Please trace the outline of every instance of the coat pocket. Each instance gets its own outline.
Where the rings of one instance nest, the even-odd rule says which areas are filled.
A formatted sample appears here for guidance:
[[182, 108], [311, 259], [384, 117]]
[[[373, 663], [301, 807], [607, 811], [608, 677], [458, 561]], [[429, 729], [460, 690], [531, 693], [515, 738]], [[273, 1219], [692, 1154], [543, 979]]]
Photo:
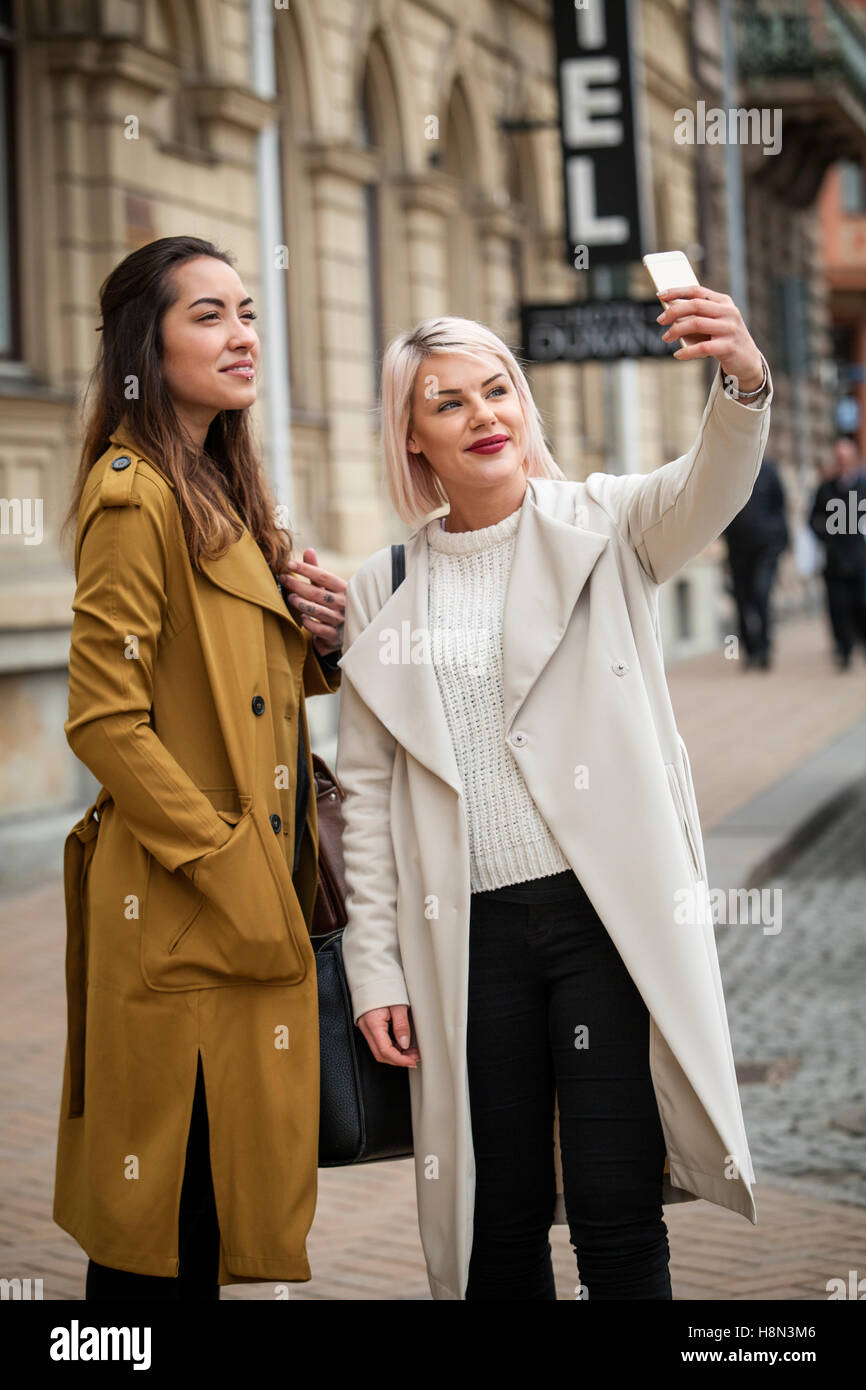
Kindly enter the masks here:
[[150, 859], [142, 930], [141, 967], [144, 979], [154, 989], [178, 990], [249, 981], [278, 984], [298, 984], [305, 978], [313, 955], [299, 906], [292, 898], [287, 868], [283, 885], [260, 825], [251, 808], [241, 812], [219, 812], [234, 829], [225, 844], [183, 869], [170, 873], [154, 859]]
[[205, 898], [205, 908], [190, 937], [191, 949], [195, 950], [195, 940], [206, 932], [209, 952], [220, 968], [248, 979], [294, 984], [304, 979], [313, 954], [303, 918], [292, 889], [287, 864], [274, 862], [277, 853], [269, 823], [266, 832], [253, 807], [248, 809], [237, 818], [231, 835], [224, 845], [199, 859], [191, 867], [191, 883]]
[[198, 901], [193, 907], [191, 912], [185, 919], [172, 940], [168, 946], [168, 954], [171, 955], [176, 951], [185, 936], [197, 919], [204, 906], [204, 898], [198, 893]]
[[680, 826], [684, 844], [695, 879], [700, 880], [703, 876], [698, 848], [690, 822], [682, 789], [680, 785], [678, 770], [674, 764], [666, 763], [665, 766], [669, 787]]
[[147, 865], [142, 897], [140, 963], [143, 978], [151, 988], [166, 989], [190, 987], [203, 981], [191, 978], [189, 970], [175, 954], [204, 907], [204, 898], [180, 869], [173, 872], [166, 870], [152, 854], [146, 853]]

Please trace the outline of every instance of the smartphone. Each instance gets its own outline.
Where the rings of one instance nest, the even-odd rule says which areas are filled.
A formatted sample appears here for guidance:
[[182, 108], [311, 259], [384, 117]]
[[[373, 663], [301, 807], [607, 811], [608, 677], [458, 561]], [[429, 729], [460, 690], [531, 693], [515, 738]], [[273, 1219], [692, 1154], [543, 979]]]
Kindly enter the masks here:
[[[681, 250], [647, 254], [641, 259], [653, 282], [657, 293], [670, 288], [700, 283], [686, 255]], [[709, 339], [709, 334], [695, 334], [687, 337], [679, 337], [679, 343], [685, 347]]]

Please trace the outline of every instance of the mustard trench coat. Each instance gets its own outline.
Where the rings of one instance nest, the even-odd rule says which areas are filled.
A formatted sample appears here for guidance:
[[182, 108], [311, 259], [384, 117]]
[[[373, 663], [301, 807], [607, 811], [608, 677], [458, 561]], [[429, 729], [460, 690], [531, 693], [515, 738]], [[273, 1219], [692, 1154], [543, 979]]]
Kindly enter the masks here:
[[[75, 553], [76, 588], [70, 653], [68, 743], [102, 784], [97, 800], [67, 838], [64, 861], [67, 926], [66, 972], [68, 1027], [57, 1150], [54, 1219], [100, 1264], [146, 1275], [177, 1276], [179, 1205], [199, 1054], [202, 1059], [210, 1133], [210, 1156], [220, 1233], [219, 1283], [310, 1279], [305, 1240], [314, 1215], [317, 1187], [319, 1067], [316, 968], [308, 931], [315, 896], [318, 837], [313, 772], [303, 697], [337, 690], [341, 673], [322, 670], [308, 631], [297, 622], [249, 531], [198, 574], [189, 561], [171, 482], [122, 429], [89, 473], [80, 507]], [[300, 859], [292, 881], [299, 719], [310, 785]]]
[[[505, 740], [546, 822], [592, 902], [649, 1009], [649, 1063], [667, 1150], [662, 1177], [663, 1203], [705, 1199], [756, 1221], [752, 1166], [740, 1104], [708, 895], [707, 871], [688, 755], [676, 724], [666, 681], [658, 611], [659, 587], [720, 534], [750, 496], [768, 437], [773, 380], [759, 409], [726, 395], [718, 368], [695, 441], [686, 454], [647, 474], [591, 474], [585, 482], [530, 478], [525, 492], [504, 603], [502, 639]], [[420, 1232], [434, 1299], [464, 1299], [472, 1244], [475, 1178], [466, 1058], [470, 893], [468, 830], [461, 782], [425, 634], [428, 630], [426, 534], [422, 525], [406, 542], [406, 578], [392, 595], [389, 551], [373, 553], [348, 582], [336, 770], [345, 791], [343, 844], [349, 917], [342, 946], [355, 1017], [382, 1005], [411, 1004], [421, 1062], [409, 1075]], [[551, 1116], [551, 1159], [559, 1187], [552, 1222], [565, 1221], [556, 1111]]]

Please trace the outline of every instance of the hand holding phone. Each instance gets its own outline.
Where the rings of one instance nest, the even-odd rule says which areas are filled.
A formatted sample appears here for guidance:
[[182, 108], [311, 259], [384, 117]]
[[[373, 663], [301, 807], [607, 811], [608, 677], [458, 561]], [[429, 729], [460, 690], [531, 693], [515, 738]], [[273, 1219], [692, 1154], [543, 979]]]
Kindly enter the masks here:
[[[700, 283], [688, 259], [681, 250], [647, 254], [642, 259], [643, 263], [653, 281], [657, 294], [667, 289]], [[679, 338], [680, 344], [685, 347], [707, 340], [711, 335], [705, 334], [696, 334]]]

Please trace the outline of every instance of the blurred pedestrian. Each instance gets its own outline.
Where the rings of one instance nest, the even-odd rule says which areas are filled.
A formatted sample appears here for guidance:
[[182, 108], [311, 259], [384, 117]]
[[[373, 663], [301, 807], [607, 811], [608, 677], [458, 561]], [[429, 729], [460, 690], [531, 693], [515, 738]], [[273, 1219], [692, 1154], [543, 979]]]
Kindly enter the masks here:
[[740, 640], [745, 648], [745, 668], [756, 667], [768, 670], [771, 660], [770, 597], [779, 558], [790, 542], [785, 512], [785, 493], [777, 467], [771, 459], [765, 457], [747, 504], [734, 518], [725, 531], [734, 597], [738, 611]]
[[849, 669], [853, 645], [858, 639], [866, 645], [866, 477], [855, 441], [845, 434], [836, 438], [821, 484], [816, 491], [809, 520], [810, 526], [823, 545], [825, 553], [824, 575], [829, 619], [834, 640], [836, 660], [840, 670]]

